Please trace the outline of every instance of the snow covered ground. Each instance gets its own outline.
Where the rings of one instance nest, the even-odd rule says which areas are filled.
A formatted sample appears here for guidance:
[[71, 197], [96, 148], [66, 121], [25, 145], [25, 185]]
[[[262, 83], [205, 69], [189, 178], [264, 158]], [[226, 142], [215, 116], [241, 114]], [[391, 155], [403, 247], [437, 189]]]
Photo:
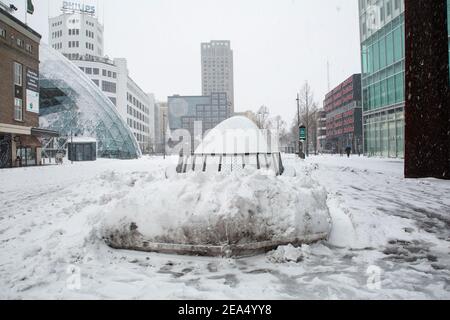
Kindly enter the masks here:
[[403, 163], [397, 160], [317, 156], [302, 162], [294, 157], [285, 155], [284, 162], [297, 168], [300, 178], [313, 181], [326, 189], [328, 206], [332, 219], [332, 230], [328, 241], [298, 248], [287, 246], [265, 255], [236, 260], [213, 258], [181, 256], [114, 250], [105, 245], [100, 231], [106, 209], [129, 197], [153, 198], [141, 192], [145, 184], [164, 174], [165, 168], [174, 162], [160, 158], [145, 158], [130, 161], [100, 160], [94, 163], [78, 163], [55, 167], [28, 168], [0, 171], [0, 299], [279, 299], [450, 299], [450, 183], [433, 179], [407, 180], [402, 178]]

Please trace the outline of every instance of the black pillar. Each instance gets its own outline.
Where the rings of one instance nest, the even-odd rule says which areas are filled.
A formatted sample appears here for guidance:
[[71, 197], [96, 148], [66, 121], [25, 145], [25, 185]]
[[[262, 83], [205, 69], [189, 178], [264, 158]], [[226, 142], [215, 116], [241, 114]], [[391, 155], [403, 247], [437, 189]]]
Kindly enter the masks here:
[[433, 177], [443, 179], [450, 179], [450, 160], [449, 75], [448, 39], [447, 20], [447, 0], [405, 0], [406, 75], [405, 136], [405, 177], [410, 178], [418, 178]]

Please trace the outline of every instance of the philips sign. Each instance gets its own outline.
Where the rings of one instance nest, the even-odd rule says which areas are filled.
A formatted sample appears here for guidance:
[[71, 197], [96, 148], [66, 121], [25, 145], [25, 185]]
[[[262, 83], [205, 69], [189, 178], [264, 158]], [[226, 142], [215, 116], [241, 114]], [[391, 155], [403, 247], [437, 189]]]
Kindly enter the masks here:
[[84, 13], [95, 15], [95, 6], [82, 4], [74, 2], [67, 1], [63, 1], [62, 11], [66, 11], [64, 12], [70, 11]]

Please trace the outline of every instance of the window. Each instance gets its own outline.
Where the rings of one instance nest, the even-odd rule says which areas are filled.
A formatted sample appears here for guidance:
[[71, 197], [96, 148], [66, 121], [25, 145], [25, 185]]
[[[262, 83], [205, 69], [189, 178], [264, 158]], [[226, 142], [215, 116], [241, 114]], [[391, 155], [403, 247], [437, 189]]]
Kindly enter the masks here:
[[17, 38], [16, 42], [17, 40], [17, 46], [22, 47], [23, 47], [24, 43], [25, 42], [21, 39]]
[[99, 80], [94, 79], [92, 80], [98, 87], [99, 85]]
[[92, 74], [92, 68], [86, 68], [85, 70], [86, 74], [90, 74], [88, 75]]
[[116, 93], [116, 84], [108, 81], [102, 81], [102, 91], [106, 92], [115, 93]]
[[102, 71], [102, 75], [106, 77], [107, 73], [107, 72], [104, 68]]
[[390, 17], [392, 13], [392, 2], [393, 1], [389, 0], [388, 1], [386, 5], [386, 8], [387, 16]]
[[32, 53], [33, 49], [32, 45], [28, 44], [26, 44], [26, 51], [30, 53]]
[[14, 110], [14, 120], [18, 121], [22, 121], [23, 119], [23, 112], [22, 103], [22, 99], [16, 98], [15, 97], [14, 103], [15, 101], [14, 105], [15, 109]]
[[99, 69], [97, 68], [93, 68], [93, 74], [95, 75], [99, 75]]
[[15, 62], [14, 65], [14, 84], [18, 86], [22, 86], [22, 82], [23, 66], [20, 64]]
[[5, 38], [6, 38], [6, 30], [2, 28], [0, 28], [0, 37]]
[[79, 41], [69, 41], [69, 48], [78, 48], [79, 46]]

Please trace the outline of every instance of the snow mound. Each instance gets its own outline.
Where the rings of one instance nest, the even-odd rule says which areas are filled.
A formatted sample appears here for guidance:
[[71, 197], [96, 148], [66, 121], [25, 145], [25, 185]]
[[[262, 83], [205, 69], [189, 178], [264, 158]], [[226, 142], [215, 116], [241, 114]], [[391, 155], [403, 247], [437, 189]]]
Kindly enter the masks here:
[[303, 252], [301, 247], [294, 247], [294, 246], [290, 244], [286, 246], [281, 246], [276, 249], [277, 250], [272, 251], [267, 254], [267, 259], [269, 262], [276, 263], [283, 263], [292, 262], [296, 263], [302, 261], [303, 259]]
[[247, 168], [244, 173], [224, 175], [218, 174], [189, 173], [183, 176], [176, 176], [169, 179], [158, 178], [142, 183], [137, 182], [133, 191], [109, 208], [105, 214], [101, 230], [102, 235], [108, 244], [115, 248], [175, 253], [186, 253], [200, 255], [221, 255], [226, 256], [247, 255], [272, 250], [279, 245], [291, 243], [297, 244], [306, 243], [326, 238], [330, 230], [330, 217], [327, 205], [327, 192], [308, 177], [297, 178], [280, 177], [253, 169]]

